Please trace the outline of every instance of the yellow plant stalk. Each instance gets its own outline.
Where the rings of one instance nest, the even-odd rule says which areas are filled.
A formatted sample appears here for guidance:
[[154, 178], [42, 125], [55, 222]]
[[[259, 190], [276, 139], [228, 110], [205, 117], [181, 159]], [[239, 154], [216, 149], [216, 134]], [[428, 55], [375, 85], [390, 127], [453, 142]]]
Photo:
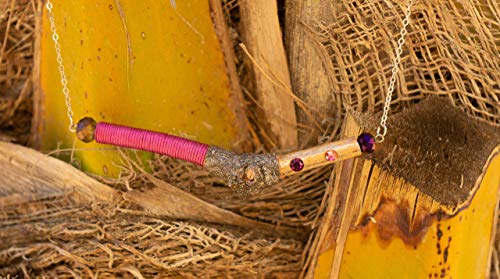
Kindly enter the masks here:
[[[448, 205], [440, 203], [407, 181], [394, 175], [374, 164], [372, 160], [358, 158], [344, 161], [336, 165], [336, 177], [329, 209], [325, 215], [326, 220], [320, 230], [315, 269], [308, 275], [320, 278], [487, 278], [490, 270], [491, 245], [495, 235], [497, 210], [499, 198], [500, 174], [500, 145], [492, 150], [482, 168], [481, 174], [476, 180], [466, 200], [458, 204]], [[345, 134], [350, 135], [359, 133], [359, 128], [351, 117], [348, 122]], [[456, 191], [451, 186], [445, 191]]]
[[[240, 126], [232, 106], [232, 96], [222, 51], [212, 23], [208, 1], [153, 1], [111, 0], [80, 1], [55, 1], [53, 8], [76, 122], [85, 116], [90, 116], [98, 120], [169, 133], [233, 149]], [[68, 131], [68, 123], [47, 13], [44, 7], [41, 27], [39, 60], [40, 84], [36, 98], [34, 123], [37, 136], [33, 142], [44, 150], [52, 150], [56, 148], [76, 148], [76, 154], [85, 169], [98, 174], [116, 175], [118, 158], [116, 150], [107, 146], [75, 142], [74, 134]]]
[[[363, 229], [353, 229], [349, 231], [343, 250], [340, 272], [337, 278], [485, 278], [489, 271], [490, 243], [494, 235], [493, 231], [495, 227], [496, 219], [495, 209], [497, 205], [499, 184], [500, 157], [498, 148], [487, 166], [487, 170], [483, 178], [478, 181], [479, 188], [470, 205], [455, 215], [450, 216], [446, 214], [439, 218], [424, 218], [413, 224], [414, 237], [401, 237], [396, 233], [401, 229], [396, 227], [398, 215], [406, 214], [398, 204], [386, 202]], [[331, 278], [331, 274], [335, 248], [334, 244], [319, 255], [317, 266], [315, 272], [315, 278]], [[422, 195], [417, 206], [431, 205], [435, 213], [441, 209], [430, 197]], [[376, 169], [371, 175], [377, 175], [381, 171]], [[408, 187], [408, 191], [413, 191], [415, 196], [417, 191]], [[426, 230], [418, 232], [417, 226]]]

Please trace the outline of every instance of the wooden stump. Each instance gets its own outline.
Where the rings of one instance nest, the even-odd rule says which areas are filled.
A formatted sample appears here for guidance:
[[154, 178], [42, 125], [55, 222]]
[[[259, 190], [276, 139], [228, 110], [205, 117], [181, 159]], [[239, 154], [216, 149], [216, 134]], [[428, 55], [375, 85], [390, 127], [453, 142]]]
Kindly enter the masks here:
[[267, 136], [272, 144], [271, 148], [294, 149], [298, 144], [294, 99], [291, 93], [290, 76], [278, 18], [277, 1], [257, 0], [239, 2], [243, 32], [243, 41], [253, 59], [251, 75], [253, 76], [256, 96], [259, 106], [259, 117], [263, 120], [261, 124], [266, 127]]
[[331, 94], [340, 92], [339, 86], [331, 82], [332, 77], [331, 62], [328, 53], [314, 37], [308, 25], [312, 25], [316, 22], [330, 22], [333, 15], [329, 9], [331, 3], [327, 1], [320, 2], [312, 0], [299, 1], [291, 0], [286, 0], [285, 32], [285, 40], [290, 70], [291, 83], [295, 93], [307, 104], [307, 108], [315, 114], [313, 119], [302, 109], [297, 109], [297, 122], [302, 128], [299, 132], [299, 144], [309, 146], [317, 144], [318, 138], [322, 136], [322, 132], [314, 125], [314, 121], [321, 122], [333, 115], [337, 116], [342, 109], [342, 94]]
[[[389, 134], [385, 141], [371, 157], [350, 159], [336, 165], [334, 184], [325, 218], [318, 234], [318, 245], [311, 250], [314, 269], [308, 269], [307, 277], [328, 278], [483, 278], [489, 275], [491, 248], [495, 236], [500, 180], [500, 147], [498, 143], [499, 129], [470, 118], [447, 102], [436, 97], [422, 102], [411, 109], [396, 115], [391, 119]], [[374, 126], [367, 117], [348, 117], [344, 131], [345, 136], [355, 135]]]

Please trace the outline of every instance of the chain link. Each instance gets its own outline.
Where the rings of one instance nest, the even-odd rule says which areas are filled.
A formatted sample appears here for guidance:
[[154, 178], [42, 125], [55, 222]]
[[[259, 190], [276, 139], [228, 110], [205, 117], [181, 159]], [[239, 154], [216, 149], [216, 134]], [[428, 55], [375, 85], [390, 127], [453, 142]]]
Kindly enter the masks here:
[[396, 56], [393, 62], [392, 75], [390, 79], [388, 90], [386, 96], [383, 112], [377, 132], [375, 140], [380, 143], [384, 141], [385, 136], [387, 132], [387, 128], [386, 124], [387, 120], [395, 84], [400, 62], [401, 62], [401, 55], [403, 52], [403, 46], [405, 42], [404, 38], [407, 33], [406, 29], [410, 22], [410, 16], [411, 12], [412, 0], [407, 1], [407, 7], [405, 11], [405, 17], [403, 21], [403, 26], [400, 32], [400, 37], [397, 42], [398, 44], [396, 51]]
[[46, 5], [50, 22], [50, 29], [52, 33], [52, 40], [54, 41], [54, 45], [56, 53], [56, 57], [60, 74], [62, 88], [62, 92], [65, 97], [65, 102], [67, 109], [67, 115], [69, 119], [70, 124], [69, 125], [69, 129], [72, 133], [76, 131], [76, 126], [74, 122], [73, 116], [73, 112], [71, 104], [71, 99], [69, 94], [68, 83], [65, 72], [65, 69], [63, 63], [63, 59], [61, 54], [61, 50], [59, 42], [59, 36], [58, 36], [54, 18], [54, 15], [52, 11], [53, 6], [50, 0], [48, 0]]

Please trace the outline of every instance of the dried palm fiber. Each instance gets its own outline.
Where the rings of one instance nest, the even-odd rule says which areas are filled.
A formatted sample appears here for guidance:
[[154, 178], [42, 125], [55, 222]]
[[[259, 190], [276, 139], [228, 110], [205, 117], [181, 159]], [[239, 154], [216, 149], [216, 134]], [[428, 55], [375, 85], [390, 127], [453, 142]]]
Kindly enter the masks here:
[[[328, 198], [328, 193], [332, 190], [328, 188], [325, 195], [325, 185], [331, 172], [330, 168], [310, 172], [298, 180], [290, 179], [260, 195], [248, 199], [236, 195], [220, 184], [220, 182], [208, 176], [204, 171], [186, 164], [180, 164], [176, 161], [162, 157], [158, 157], [155, 161], [151, 162], [155, 175], [207, 201], [216, 205], [255, 219], [264, 220], [275, 224], [297, 226], [304, 226], [316, 228]], [[109, 208], [105, 205], [89, 205], [86, 207], [77, 207], [73, 203], [67, 206], [64, 204], [58, 204], [57, 200], [58, 196], [50, 200], [50, 196], [45, 198], [47, 201], [25, 203], [14, 208], [10, 211], [2, 211], [14, 218], [23, 218], [21, 213], [29, 209], [32, 212], [38, 212], [36, 206], [40, 206], [42, 215], [46, 208], [51, 210], [51, 214], [57, 216], [64, 216], [60, 219], [60, 223], [52, 222], [52, 224], [61, 224], [62, 228], [66, 224], [88, 220], [90, 225], [97, 222], [101, 228], [107, 224], [104, 222], [99, 223], [96, 219], [101, 218], [106, 218], [99, 215], [93, 219], [78, 218], [70, 219], [75, 214], [83, 210], [90, 215], [95, 214], [92, 210], [99, 212], [104, 212], [104, 217], [115, 212], [122, 213], [120, 212], [131, 213], [126, 210], [122, 210], [121, 208], [129, 209], [130, 204], [119, 206], [119, 210], [112, 206]], [[290, 269], [295, 269], [300, 259], [297, 258], [303, 253], [302, 248], [307, 252], [307, 247], [288, 249], [289, 248], [277, 247], [284, 253], [280, 256], [270, 254], [262, 255], [252, 254], [250, 262], [255, 263], [251, 271], [267, 273], [265, 269], [261, 269], [260, 261], [264, 261], [265, 267], [270, 259], [288, 259], [288, 264], [292, 264]], [[176, 273], [173, 272], [169, 274], [180, 274], [187, 277], [195, 275], [200, 276], [204, 275], [208, 276], [217, 274], [218, 276], [242, 275], [242, 273], [233, 272], [232, 269], [228, 268], [229, 264], [225, 265], [225, 270], [229, 270], [227, 274], [220, 270], [213, 271], [211, 263], [214, 259], [209, 260], [205, 260], [189, 267]], [[349, 106], [349, 102], [343, 102], [341, 98], [337, 98], [332, 104], [339, 105], [339, 113], [329, 112], [327, 116], [322, 122], [326, 128], [320, 129], [314, 128], [313, 131], [317, 130], [319, 135], [326, 135], [319, 142], [331, 136], [336, 136], [338, 129], [336, 125], [340, 125], [340, 120], [343, 114], [344, 106]], [[122, 190], [141, 188], [140, 183], [144, 183], [145, 178], [138, 173], [131, 170], [131, 167], [124, 168], [123, 179], [120, 181], [114, 181], [113, 186]], [[258, 105], [252, 97], [252, 91], [251, 82], [248, 81], [247, 71], [243, 62], [246, 57], [239, 47], [235, 47], [239, 74], [245, 87], [244, 90], [247, 95], [247, 101], [252, 104], [249, 110]], [[236, 46], [239, 42], [238, 25], [238, 1], [234, 0], [230, 0], [225, 3], [226, 18], [230, 23], [230, 30]], [[125, 264], [123, 270], [134, 273], [138, 269], [137, 267], [145, 262], [144, 258], [137, 256], [130, 256], [134, 253], [129, 253], [125, 255], [122, 253], [120, 258]], [[253, 124], [255, 145], [256, 150], [262, 151], [263, 144], [267, 139], [265, 135], [265, 130], [259, 126], [259, 120], [254, 115], [251, 119]], [[494, 39], [496, 45], [498, 45], [498, 12], [490, 11], [486, 17], [491, 19], [485, 21], [492, 26], [488, 32]], [[191, 222], [187, 222], [182, 225], [188, 224], [189, 228], [198, 227], [207, 230], [214, 230], [221, 234], [225, 234], [230, 229], [217, 227], [207, 224], [198, 224]], [[50, 262], [44, 262], [49, 267], [53, 268], [54, 272], [63, 272], [66, 274], [71, 274], [71, 267], [64, 260], [55, 266]], [[70, 245], [67, 239], [63, 241], [59, 241], [58, 244], [63, 245], [67, 245], [83, 254], [92, 249], [87, 246], [78, 247], [79, 243]], [[274, 241], [264, 238], [257, 238], [263, 243], [262, 246], [250, 244], [253, 239], [248, 242], [239, 242], [242, 243], [247, 243], [255, 253], [261, 247], [270, 245]], [[112, 227], [121, 217], [122, 226], [119, 228], [132, 228], [132, 231], [140, 232], [141, 230], [126, 222], [123, 214], [118, 216], [114, 223], [109, 219]], [[398, 105], [392, 108], [399, 108], [405, 106], [411, 101], [420, 99], [422, 96], [416, 92], [413, 92], [412, 99], [401, 102], [396, 102]], [[459, 98], [470, 98], [474, 96], [469, 94], [463, 95], [451, 92], [451, 96], [456, 103], [460, 105], [463, 101]], [[113, 275], [119, 277], [122, 273], [118, 274], [119, 270], [107, 268], [98, 273], [102, 276]], [[377, 105], [371, 109], [379, 112], [381, 105], [380, 92], [371, 92]], [[318, 26], [319, 20], [306, 17], [302, 17], [302, 21], [309, 22], [306, 26], [310, 26], [307, 30]], [[190, 234], [186, 234], [178, 233], [182, 236], [176, 241], [186, 244], [190, 244], [193, 238], [189, 238]], [[31, 250], [35, 252], [41, 252], [40, 255], [36, 254], [30, 254], [31, 256], [35, 255], [46, 260], [51, 258], [45, 258], [44, 252], [54, 253], [54, 249]], [[0, 3], [0, 23], [5, 25], [4, 21], [9, 17], [3, 16], [5, 10], [3, 8], [4, 3]], [[174, 226], [172, 220], [168, 220], [154, 216], [147, 215], [146, 217], [151, 218], [157, 221], [160, 220]], [[109, 261], [109, 254], [103, 250], [98, 258], [100, 259], [105, 258], [104, 262], [107, 265]], [[359, 104], [353, 107], [362, 111], [367, 111], [369, 106], [365, 103], [364, 107]], [[31, 2], [25, 1], [13, 1], [15, 5], [31, 5]], [[93, 240], [98, 239], [99, 235], [95, 236], [90, 242], [87, 238], [81, 242], [91, 246]], [[324, 38], [321, 33], [314, 32], [306, 34], [309, 36], [313, 34], [315, 38]], [[304, 123], [299, 127], [299, 131], [305, 131], [310, 124]], [[474, 30], [478, 27], [472, 26], [471, 22], [475, 22], [469, 19], [465, 25]], [[313, 110], [314, 108], [313, 104], [308, 103], [311, 108], [311, 112], [319, 116], [318, 109]], [[389, 76], [389, 66], [385, 66], [385, 81]], [[428, 90], [432, 89], [433, 83], [423, 82], [426, 80], [421, 80], [428, 88]], [[498, 261], [495, 261], [492, 267], [495, 271], [499, 269]], [[81, 264], [80, 271], [72, 271], [77, 274], [81, 274], [82, 270], [88, 271]], [[342, 95], [337, 91], [327, 92], [334, 96]], [[495, 3], [490, 3], [480, 8], [494, 7]], [[436, 58], [441, 64], [448, 59], [440, 58]], [[255, 273], [243, 273], [249, 277], [256, 276]], [[394, 29], [391, 36], [395, 38], [398, 30]], [[478, 99], [483, 102], [493, 99], [490, 95], [489, 99]], [[140, 242], [137, 238], [133, 238], [134, 245]], [[75, 213], [73, 214], [65, 213], [65, 209]], [[386, 4], [376, 3], [379, 7], [381, 5], [386, 8]], [[233, 233], [238, 237], [241, 235], [237, 231]], [[15, 256], [17, 250], [9, 251]], [[148, 265], [146, 265], [149, 272], [153, 269]], [[351, 99], [359, 95], [350, 94]], [[496, 61], [496, 65], [498, 65], [498, 56], [495, 56]], [[493, 123], [498, 123], [498, 116], [496, 121], [489, 120]], [[135, 216], [138, 213], [134, 211], [130, 214]], [[468, 51], [473, 50], [473, 47], [467, 47]], [[352, 81], [348, 83], [353, 86], [356, 84]], [[479, 107], [475, 113], [482, 112]], [[18, 121], [18, 118], [10, 118], [8, 119]], [[447, 1], [441, 5], [450, 5]], [[495, 87], [496, 93], [498, 96], [498, 87]], [[406, 68], [409, 65], [406, 63], [402, 65]], [[152, 224], [145, 221], [141, 224]], [[494, 60], [489, 59], [489, 63], [493, 63]], [[443, 95], [449, 93], [440, 91]], [[4, 1], [10, 5], [11, 1]], [[4, 79], [3, 72], [0, 79]], [[398, 101], [401, 98], [398, 92]], [[90, 276], [87, 272], [84, 277]], [[390, 46], [394, 50], [394, 44]], [[389, 64], [389, 58], [385, 60]], [[7, 108], [1, 108], [1, 112]], [[248, 270], [245, 266], [242, 270]], [[466, 65], [471, 63], [462, 62]], [[238, 256], [233, 259], [239, 260]], [[294, 88], [297, 93], [301, 93], [300, 92]], [[336, 122], [332, 121], [335, 119], [339, 120]], [[439, 84], [439, 80], [434, 81]], [[105, 210], [100, 210], [101, 206]], [[64, 217], [69, 218], [64, 221]], [[135, 263], [135, 268], [131, 266]], [[289, 277], [294, 277], [292, 273]], [[391, 16], [388, 12], [387, 17]], [[427, 52], [426, 55], [432, 55]], [[426, 56], [427, 59], [432, 56]], [[251, 62], [246, 60], [247, 64]], [[479, 75], [478, 78], [484, 78]], [[143, 211], [139, 214], [145, 214]], [[210, 250], [209, 247], [204, 250]], [[122, 249], [121, 252], [127, 252]], [[322, 72], [317, 72], [318, 75]], [[46, 234], [49, 235], [50, 231]]]
[[30, 126], [32, 105], [32, 101], [30, 97], [32, 93], [32, 86], [31, 79], [33, 64], [33, 42], [34, 24], [35, 16], [33, 2], [26, 0], [5, 0], [0, 2], [0, 139], [27, 144]]
[[[193, 222], [182, 223], [182, 228], [212, 232], [217, 243], [227, 246], [218, 233], [231, 238], [241, 247], [249, 237], [248, 244], [255, 253], [244, 260], [240, 257], [247, 255], [238, 249], [232, 255], [224, 254], [196, 262], [196, 257], [184, 250], [178, 252], [184, 256], [175, 255], [176, 246], [169, 243], [170, 239], [160, 232], [166, 227], [180, 235], [175, 240], [178, 245], [196, 246], [199, 241], [195, 236], [172, 229], [174, 220], [153, 215], [147, 212], [155, 213], [151, 195], [146, 200], [145, 209], [131, 204], [139, 190], [147, 193], [152, 184], [149, 175], [139, 170], [143, 166], [124, 156], [122, 178], [114, 180], [101, 178], [123, 193], [125, 200], [118, 199], [109, 204], [89, 203], [89, 200], [107, 196], [112, 200], [114, 195], [92, 195], [92, 190], [99, 189], [95, 185], [84, 191], [79, 182], [64, 172], [65, 180], [76, 181], [68, 183], [67, 188], [59, 189], [65, 182], [56, 180], [41, 184], [36, 174], [42, 173], [40, 168], [55, 168], [39, 158], [32, 159], [40, 167], [36, 168], [26, 166], [32, 174], [15, 183], [3, 177], [0, 192], [3, 216], [0, 220], [0, 233], [5, 246], [0, 247], [3, 261], [0, 265], [8, 267], [0, 272], [14, 274], [26, 264], [26, 270], [31, 269], [32, 275], [39, 275], [43, 266], [46, 276], [53, 277], [55, 272], [73, 272], [81, 276], [90, 277], [89, 272], [104, 274], [112, 273], [117, 277], [122, 276], [121, 261], [112, 268], [103, 267], [109, 263], [108, 243], [113, 254], [124, 250], [125, 254], [114, 255], [115, 262], [118, 257], [128, 263], [127, 267], [147, 277], [153, 274], [174, 275], [217, 276], [253, 277], [263, 275], [272, 276], [274, 271], [288, 272], [284, 277], [296, 277], [300, 270], [304, 239], [277, 239], [259, 234], [260, 229], [240, 229]], [[272, 197], [272, 191], [245, 203], [245, 199], [240, 196], [225, 196], [226, 187], [216, 187], [217, 182], [202, 170], [189, 165], [160, 157], [150, 163], [155, 175], [167, 181], [183, 183], [180, 187], [189, 190], [208, 200], [213, 199], [221, 206], [240, 213], [245, 216], [254, 217], [262, 211], [261, 219], [278, 224], [295, 226], [313, 221], [315, 208], [307, 208], [304, 201], [292, 196], [294, 191], [300, 193], [300, 184], [291, 185], [291, 193], [281, 193], [282, 201]], [[97, 233], [85, 235], [83, 241], [78, 237], [90, 228], [120, 226], [112, 232], [122, 233], [116, 237], [108, 231], [114, 239], [126, 239], [125, 241], [109, 243]], [[162, 261], [162, 256], [149, 252], [156, 246], [164, 247], [165, 253], [174, 253], [168, 264], [151, 266], [150, 261]], [[98, 258], [102, 265], [84, 265], [80, 262], [72, 263], [73, 257], [63, 251], [68, 251], [92, 263]], [[215, 254], [212, 242], [201, 248], [201, 257], [205, 251]], [[151, 225], [155, 228], [158, 239], [151, 243], [147, 241], [152, 233]], [[164, 268], [178, 261], [187, 262], [182, 268]], [[4, 163], [15, 162], [11, 169], [25, 165], [4, 157]], [[232, 267], [238, 262], [247, 260], [251, 266]], [[61, 231], [70, 231], [63, 240], [57, 240]], [[146, 258], [128, 246], [148, 252]], [[48, 238], [54, 246], [38, 245]], [[216, 266], [221, 257], [225, 260], [219, 271]], [[32, 252], [38, 256], [33, 259], [24, 253]], [[34, 180], [35, 187], [29, 188], [29, 180]], [[266, 246], [273, 247], [272, 252], [266, 253]], [[52, 260], [55, 252], [64, 254]], [[18, 256], [26, 256], [32, 260], [21, 260]], [[304, 197], [316, 196], [305, 191]], [[105, 248], [96, 248], [97, 243], [103, 244]], [[24, 237], [27, 232], [33, 239]], [[305, 185], [312, 184], [303, 179]], [[29, 158], [34, 156], [26, 151]], [[192, 203], [196, 209], [199, 204]], [[219, 200], [216, 195], [222, 195]], [[61, 172], [56, 168], [55, 173]], [[100, 253], [96, 256], [93, 251]]]
[[[179, 182], [181, 188], [191, 191], [221, 207], [226, 208], [243, 215], [283, 226], [303, 227], [314, 222], [323, 191], [320, 187], [310, 188], [316, 185], [318, 180], [325, 180], [328, 171], [320, 170], [292, 183], [288, 181], [250, 200], [234, 194], [205, 172], [195, 167], [159, 156], [156, 161], [151, 162], [156, 176], [172, 182]], [[270, 275], [275, 270], [291, 271], [291, 274], [281, 273], [284, 277], [295, 277], [300, 269], [300, 263], [304, 240], [280, 240], [256, 235], [258, 231], [246, 231], [251, 235], [246, 235], [235, 229], [234, 232], [237, 245], [249, 245], [254, 254], [250, 256], [251, 263], [233, 272], [232, 263], [237, 263], [244, 254], [235, 248], [236, 255], [221, 255], [227, 260], [220, 269], [213, 270], [213, 266], [220, 258], [204, 259], [177, 272], [157, 268], [152, 272], [189, 275], [194, 272], [196, 276], [227, 275], [254, 277]], [[3, 211], [11, 218], [9, 222], [14, 223], [28, 215], [41, 222], [33, 222], [31, 228], [37, 228], [46, 224], [47, 230], [41, 234], [53, 238], [51, 228], [64, 228], [66, 224], [76, 223], [84, 221], [84, 225], [95, 226], [96, 220], [103, 217], [91, 210], [97, 210], [107, 216], [118, 210], [112, 206], [103, 205], [104, 210], [98, 210], [99, 206], [85, 203], [86, 207], [74, 202], [58, 203], [58, 199], [67, 202], [72, 196], [65, 193], [44, 195], [45, 188], [40, 186], [40, 192], [31, 193], [27, 198], [20, 194], [21, 199]], [[74, 267], [58, 257], [54, 263], [51, 259], [53, 250], [43, 247], [20, 247], [17, 242], [5, 241], [14, 245], [3, 252], [7, 262], [12, 251], [35, 251], [46, 272], [64, 272], [82, 275], [82, 270], [86, 270], [85, 277], [89, 275], [88, 268], [80, 266], [80, 270], [71, 271]], [[131, 165], [131, 161], [124, 160], [123, 179], [112, 183], [114, 187], [127, 191], [140, 188], [146, 181], [145, 177], [132, 169], [137, 167]], [[76, 250], [90, 254], [99, 238], [98, 236], [86, 241], [84, 246], [80, 241], [70, 245]], [[234, 231], [229, 228], [223, 228], [207, 224], [199, 225], [191, 221], [186, 224], [190, 229], [197, 226], [207, 230], [215, 230], [215, 234], [226, 234]], [[30, 269], [29, 263], [23, 260], [27, 258], [23, 252], [13, 252], [13, 256], [22, 258], [15, 258], [13, 267], [9, 262], [9, 268]], [[125, 217], [121, 216], [116, 218], [126, 227], [137, 229], [133, 224], [140, 221], [133, 219], [127, 221]], [[127, 253], [127, 264], [139, 266], [145, 261], [142, 257], [131, 258]], [[179, 242], [189, 246], [195, 237], [180, 233]], [[110, 271], [98, 267], [89, 270], [104, 275], [118, 271], [114, 269]], [[266, 250], [260, 247], [273, 247], [273, 253], [263, 254]], [[1, 200], [3, 201], [16, 201], [15, 194]], [[125, 270], [136, 272], [133, 267], [125, 266]], [[111, 219], [101, 224], [113, 226]], [[25, 226], [22, 234], [16, 234], [21, 237], [27, 230]], [[171, 224], [173, 220], [160, 219]], [[147, 213], [134, 211], [134, 215]], [[189, 258], [191, 254], [185, 253], [184, 257]], [[50, 219], [54, 215], [60, 219]], [[32, 270], [35, 275], [40, 270]], [[98, 216], [93, 219], [85, 216]], [[71, 242], [68, 237], [64, 243]], [[11, 269], [2, 271], [12, 273]], [[119, 203], [119, 207], [127, 207]], [[36, 215], [44, 220], [36, 219]], [[107, 250], [100, 251], [103, 255]], [[218, 237], [217, 242], [223, 242]], [[204, 248], [209, 251], [214, 248]], [[50, 189], [52, 185], [45, 185]], [[277, 266], [274, 261], [280, 262]], [[138, 234], [144, 232], [139, 230]], [[279, 243], [289, 243], [284, 245]]]
[[[136, 182], [134, 191], [123, 192], [97, 182], [63, 162], [20, 146], [0, 142], [0, 166], [5, 172], [0, 179], [0, 228], [0, 236], [3, 240], [0, 246], [0, 275], [12, 275], [25, 273], [32, 276], [61, 277], [81, 276], [90, 277], [106, 275], [120, 277], [128, 272], [137, 277], [176, 275], [189, 276], [250, 276], [260, 274], [281, 274], [296, 275], [301, 267], [300, 263], [303, 241], [292, 238], [277, 238], [285, 228], [266, 228], [270, 225], [246, 220], [255, 230], [249, 233], [249, 228], [241, 230], [244, 224], [234, 218], [232, 213], [222, 211], [200, 201], [196, 203], [185, 194], [177, 193], [169, 200], [160, 194], [169, 188], [176, 189], [144, 172], [137, 174], [148, 181]], [[196, 219], [226, 224], [214, 224], [195, 222]], [[153, 195], [159, 195], [164, 204], [159, 204]], [[173, 220], [190, 218], [190, 223]], [[189, 216], [189, 212], [203, 211], [193, 216]], [[24, 172], [30, 172], [30, 176], [20, 177]], [[212, 218], [217, 211], [221, 216]], [[238, 227], [229, 225], [234, 222]]]
[[[312, 129], [302, 134], [303, 143], [315, 144], [321, 135], [337, 135], [339, 130], [338, 119], [342, 119], [348, 106], [358, 111], [369, 112], [381, 112], [391, 73], [392, 62], [407, 1], [338, 1], [287, 1], [286, 39], [294, 91], [311, 107], [315, 109], [317, 119], [328, 119], [321, 130]], [[470, 114], [495, 124], [500, 124], [500, 55], [499, 51], [500, 37], [499, 9], [496, 1], [448, 1], [414, 1], [399, 73], [392, 103], [392, 110], [397, 111], [429, 95], [444, 95]], [[305, 125], [312, 126], [310, 121], [301, 112], [298, 119]], [[312, 132], [316, 137], [306, 137]]]
[[[358, 112], [376, 113], [381, 111], [391, 72], [391, 61], [398, 40], [405, 2], [387, 1], [290, 1], [285, 1], [286, 18], [285, 23], [285, 42], [288, 51], [293, 90], [307, 105], [307, 111], [299, 111], [298, 117], [301, 145], [312, 145], [339, 137], [340, 127], [347, 111], [352, 109]], [[391, 108], [395, 113], [429, 95], [444, 95], [471, 115], [496, 125], [500, 124], [500, 62], [498, 47], [500, 42], [499, 13], [498, 4], [493, 1], [459, 3], [455, 1], [415, 1], [411, 22], [403, 54], [403, 59]], [[252, 96], [252, 80], [245, 80], [248, 63], [245, 54], [234, 44], [243, 78], [242, 84], [247, 88], [247, 96], [254, 106], [259, 107], [259, 103]], [[226, 15], [233, 30], [240, 30], [238, 0], [226, 2]], [[327, 200], [333, 189], [327, 187], [323, 200]], [[500, 277], [498, 260], [492, 266]], [[259, 120], [254, 114], [253, 123], [258, 127]], [[324, 212], [322, 206], [316, 217], [321, 217]], [[262, 141], [266, 142], [266, 136], [261, 134]], [[323, 124], [319, 130], [315, 122]], [[235, 40], [245, 40], [235, 35]], [[312, 241], [317, 236], [313, 232]], [[310, 114], [315, 116], [312, 120]]]

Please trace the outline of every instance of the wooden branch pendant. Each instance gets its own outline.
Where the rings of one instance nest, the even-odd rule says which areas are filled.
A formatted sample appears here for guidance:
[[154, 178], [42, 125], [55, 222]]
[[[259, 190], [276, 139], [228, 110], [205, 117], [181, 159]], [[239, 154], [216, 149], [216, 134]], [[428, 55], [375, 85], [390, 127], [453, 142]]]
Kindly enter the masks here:
[[[355, 137], [351, 137], [346, 139], [321, 145], [307, 149], [277, 156], [280, 174], [284, 176], [296, 174], [302, 171], [324, 166], [332, 163], [350, 158], [360, 156], [362, 152], [360, 145]], [[363, 134], [359, 136], [360, 140], [368, 134]], [[370, 151], [374, 149], [371, 147]]]
[[[499, 128], [468, 116], [445, 99], [433, 98], [422, 101], [389, 119], [391, 132], [372, 155], [345, 160], [336, 165], [330, 181], [325, 190], [328, 198], [317, 233], [313, 236], [303, 277], [310, 278], [488, 278], [494, 242], [500, 192], [500, 153]], [[347, 117], [343, 137], [358, 135], [360, 131], [376, 127], [376, 119], [366, 117]]]
[[371, 134], [363, 133], [358, 136], [324, 144], [312, 148], [281, 155], [271, 154], [237, 154], [227, 150], [172, 135], [102, 122], [98, 123], [92, 118], [86, 117], [79, 121], [76, 131], [77, 137], [84, 142], [90, 142], [95, 141], [101, 143], [147, 151], [165, 155], [197, 164], [203, 166], [213, 174], [224, 179], [230, 187], [245, 193], [254, 193], [277, 182], [282, 177], [300, 173], [307, 170], [319, 167], [350, 158], [360, 156], [363, 152], [372, 153], [375, 148], [375, 140]]

